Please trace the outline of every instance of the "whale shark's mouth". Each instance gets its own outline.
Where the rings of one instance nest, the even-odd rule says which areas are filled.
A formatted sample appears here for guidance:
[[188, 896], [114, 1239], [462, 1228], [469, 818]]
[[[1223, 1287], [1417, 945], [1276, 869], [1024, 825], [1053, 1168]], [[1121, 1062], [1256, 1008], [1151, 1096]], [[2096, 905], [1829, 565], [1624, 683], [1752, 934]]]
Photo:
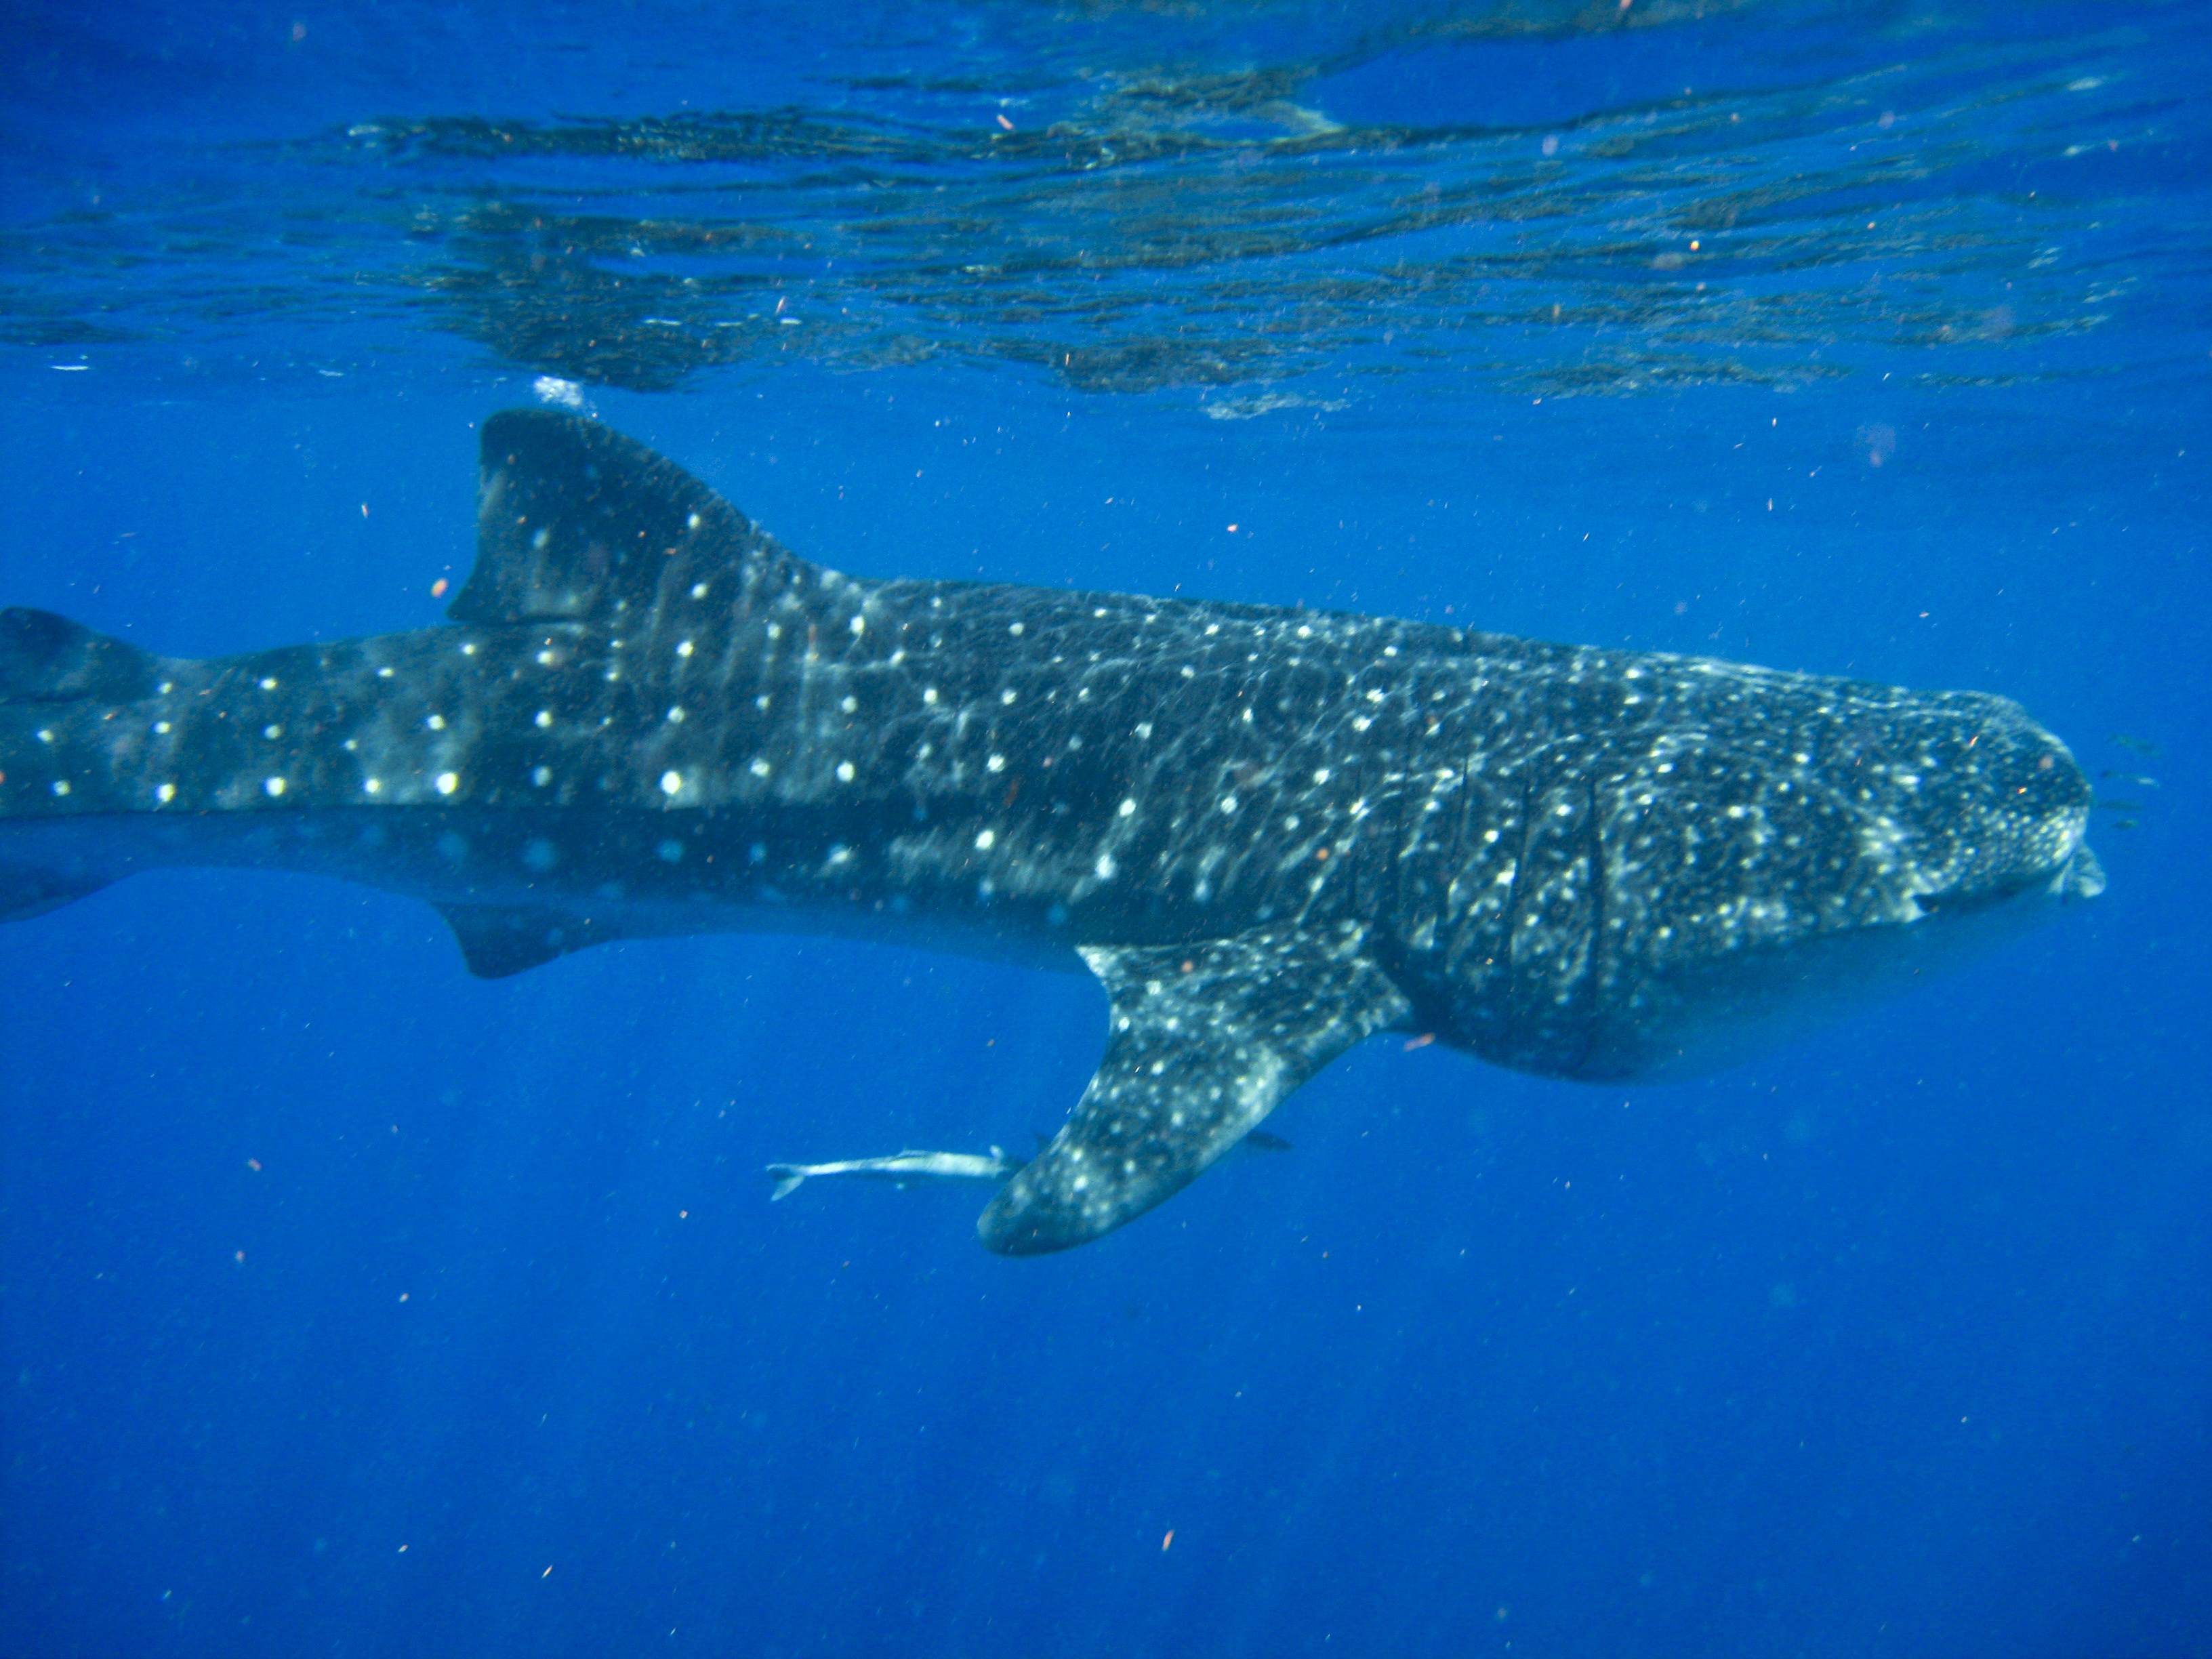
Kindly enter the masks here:
[[2101, 864], [2086, 841], [2081, 841], [2053, 878], [2050, 890], [2053, 896], [2063, 901], [2086, 900], [2098, 896], [2106, 890], [2106, 878]]
[[1904, 875], [1899, 919], [1910, 925], [1925, 919], [1938, 922], [1940, 932], [1965, 919], [2093, 898], [2105, 890], [2106, 874], [2086, 840], [2089, 815], [2086, 805], [2068, 803], [2027, 818], [2002, 809], [1986, 814], [1958, 839], [1966, 842], [1962, 851], [1940, 856], [1926, 867], [1908, 867]]
[[1577, 1074], [1590, 1079], [1674, 1079], [1719, 1070], [1903, 991], [2023, 933], [2051, 907], [2093, 899], [2106, 888], [2106, 872], [2076, 827], [2070, 847], [2052, 864], [1978, 888], [1917, 893], [1911, 921], [1830, 933], [1781, 946], [1682, 964], [1654, 980], [1632, 1018], [1614, 1018]]
[[2100, 863], [2085, 841], [2079, 841], [2056, 863], [2005, 880], [1965, 890], [1937, 889], [1912, 894], [1916, 918], [1948, 921], [1972, 915], [2011, 909], [2024, 901], [2070, 902], [2094, 898], [2104, 891], [2107, 881]]

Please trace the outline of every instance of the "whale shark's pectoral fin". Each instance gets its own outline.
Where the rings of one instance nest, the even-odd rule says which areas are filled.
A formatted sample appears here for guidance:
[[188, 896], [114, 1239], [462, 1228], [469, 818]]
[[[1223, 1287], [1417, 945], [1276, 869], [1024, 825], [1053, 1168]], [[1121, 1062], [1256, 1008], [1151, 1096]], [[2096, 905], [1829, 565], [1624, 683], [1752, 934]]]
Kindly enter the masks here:
[[1112, 1024], [1108, 1052], [1067, 1123], [1035, 1160], [1014, 1175], [978, 1221], [982, 1243], [1000, 1254], [1031, 1255], [1067, 1248], [1100, 1237], [1180, 1190], [1260, 1122], [1279, 1102], [1364, 1036], [1408, 1018], [1407, 997], [1363, 951], [1367, 929], [1351, 924], [1325, 933], [1285, 927], [1184, 946], [1084, 948], [1081, 955], [1109, 992]]

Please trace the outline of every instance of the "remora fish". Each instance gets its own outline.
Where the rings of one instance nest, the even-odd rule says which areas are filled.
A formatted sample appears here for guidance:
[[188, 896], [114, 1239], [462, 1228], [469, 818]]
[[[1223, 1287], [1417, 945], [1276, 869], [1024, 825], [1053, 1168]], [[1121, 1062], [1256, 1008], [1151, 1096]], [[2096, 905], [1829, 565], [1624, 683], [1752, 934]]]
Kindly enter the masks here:
[[1329, 1060], [1378, 1030], [1412, 1030], [1525, 1071], [1586, 1080], [1669, 1077], [1729, 1061], [2103, 885], [2083, 836], [2091, 790], [2065, 746], [2000, 696], [1923, 693], [1701, 659], [1560, 646], [1364, 616], [945, 582], [860, 580], [805, 563], [674, 465], [588, 421], [535, 410], [496, 415], [483, 428], [477, 562], [442, 628], [198, 662], [159, 659], [42, 611], [0, 618], [0, 915], [28, 916], [155, 864], [281, 866], [347, 876], [435, 903], [477, 975], [508, 975], [608, 939], [760, 927], [830, 929], [1090, 969], [1110, 996], [1109, 1042], [1096, 1076], [1050, 1146], [1003, 1186], [978, 1223], [992, 1249], [1034, 1254], [1092, 1240], [1178, 1191]]
[[842, 1176], [890, 1182], [902, 1188], [916, 1182], [1002, 1183], [1024, 1164], [1023, 1160], [1011, 1158], [995, 1145], [984, 1155], [908, 1149], [891, 1156], [808, 1164], [772, 1164], [765, 1167], [775, 1183], [770, 1200], [784, 1199], [806, 1179]]
[[[774, 1182], [771, 1202], [786, 1197], [808, 1178], [847, 1176], [890, 1182], [901, 1188], [918, 1182], [1002, 1183], [1026, 1163], [994, 1145], [987, 1156], [908, 1149], [891, 1156], [811, 1164], [771, 1164], [764, 1167]], [[1233, 1151], [1280, 1152], [1291, 1150], [1290, 1141], [1263, 1130], [1249, 1130]], [[1046, 1137], [1039, 1136], [1040, 1152], [1049, 1143]]]

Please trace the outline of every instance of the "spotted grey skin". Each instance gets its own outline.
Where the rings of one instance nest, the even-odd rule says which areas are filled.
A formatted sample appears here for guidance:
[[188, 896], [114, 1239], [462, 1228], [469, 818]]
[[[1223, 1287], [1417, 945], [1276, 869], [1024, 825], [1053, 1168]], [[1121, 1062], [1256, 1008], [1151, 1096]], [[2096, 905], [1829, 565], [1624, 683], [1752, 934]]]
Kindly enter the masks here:
[[1926, 693], [1697, 659], [1565, 647], [1370, 617], [963, 584], [857, 580], [800, 561], [672, 464], [587, 421], [516, 410], [484, 425], [477, 565], [442, 628], [200, 662], [159, 659], [40, 611], [0, 617], [0, 915], [32, 915], [150, 864], [235, 863], [320, 870], [424, 897], [444, 911], [474, 972], [506, 975], [605, 939], [757, 927], [830, 929], [1090, 969], [1110, 995], [1109, 1051], [1065, 1127], [983, 1212], [982, 1241], [1012, 1255], [1061, 1249], [1106, 1232], [1184, 1186], [1328, 1060], [1378, 1029], [1409, 1029], [1528, 1072], [1598, 1080], [1669, 1075], [1726, 1061], [2102, 884], [2082, 838], [2090, 790], [2064, 746], [2002, 697]]

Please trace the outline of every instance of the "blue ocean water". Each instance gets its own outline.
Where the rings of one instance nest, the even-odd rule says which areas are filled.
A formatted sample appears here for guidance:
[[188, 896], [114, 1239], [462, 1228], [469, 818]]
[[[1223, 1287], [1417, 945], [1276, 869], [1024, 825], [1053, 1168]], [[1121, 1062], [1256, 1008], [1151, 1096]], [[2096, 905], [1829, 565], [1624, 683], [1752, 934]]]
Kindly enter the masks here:
[[56, 7], [0, 5], [0, 602], [46, 606], [160, 652], [197, 656], [433, 624], [472, 557], [475, 424], [506, 405], [573, 401], [689, 466], [801, 553], [847, 569], [1340, 607], [2020, 697], [2098, 780], [2104, 896], [1917, 994], [1705, 1082], [1613, 1090], [1547, 1082], [1380, 1038], [1335, 1064], [1269, 1121], [1292, 1150], [1233, 1160], [1127, 1230], [1062, 1257], [1010, 1262], [975, 1248], [973, 1193], [810, 1187], [771, 1208], [762, 1165], [1049, 1133], [1097, 1061], [1106, 1003], [1090, 981], [857, 942], [760, 935], [620, 943], [482, 982], [427, 908], [366, 889], [272, 871], [148, 873], [0, 933], [0, 1655], [2212, 1655], [2212, 1163], [2208, 528], [2212, 25], [2185, 4], [1467, 0], [1425, 4], [343, 4]]

